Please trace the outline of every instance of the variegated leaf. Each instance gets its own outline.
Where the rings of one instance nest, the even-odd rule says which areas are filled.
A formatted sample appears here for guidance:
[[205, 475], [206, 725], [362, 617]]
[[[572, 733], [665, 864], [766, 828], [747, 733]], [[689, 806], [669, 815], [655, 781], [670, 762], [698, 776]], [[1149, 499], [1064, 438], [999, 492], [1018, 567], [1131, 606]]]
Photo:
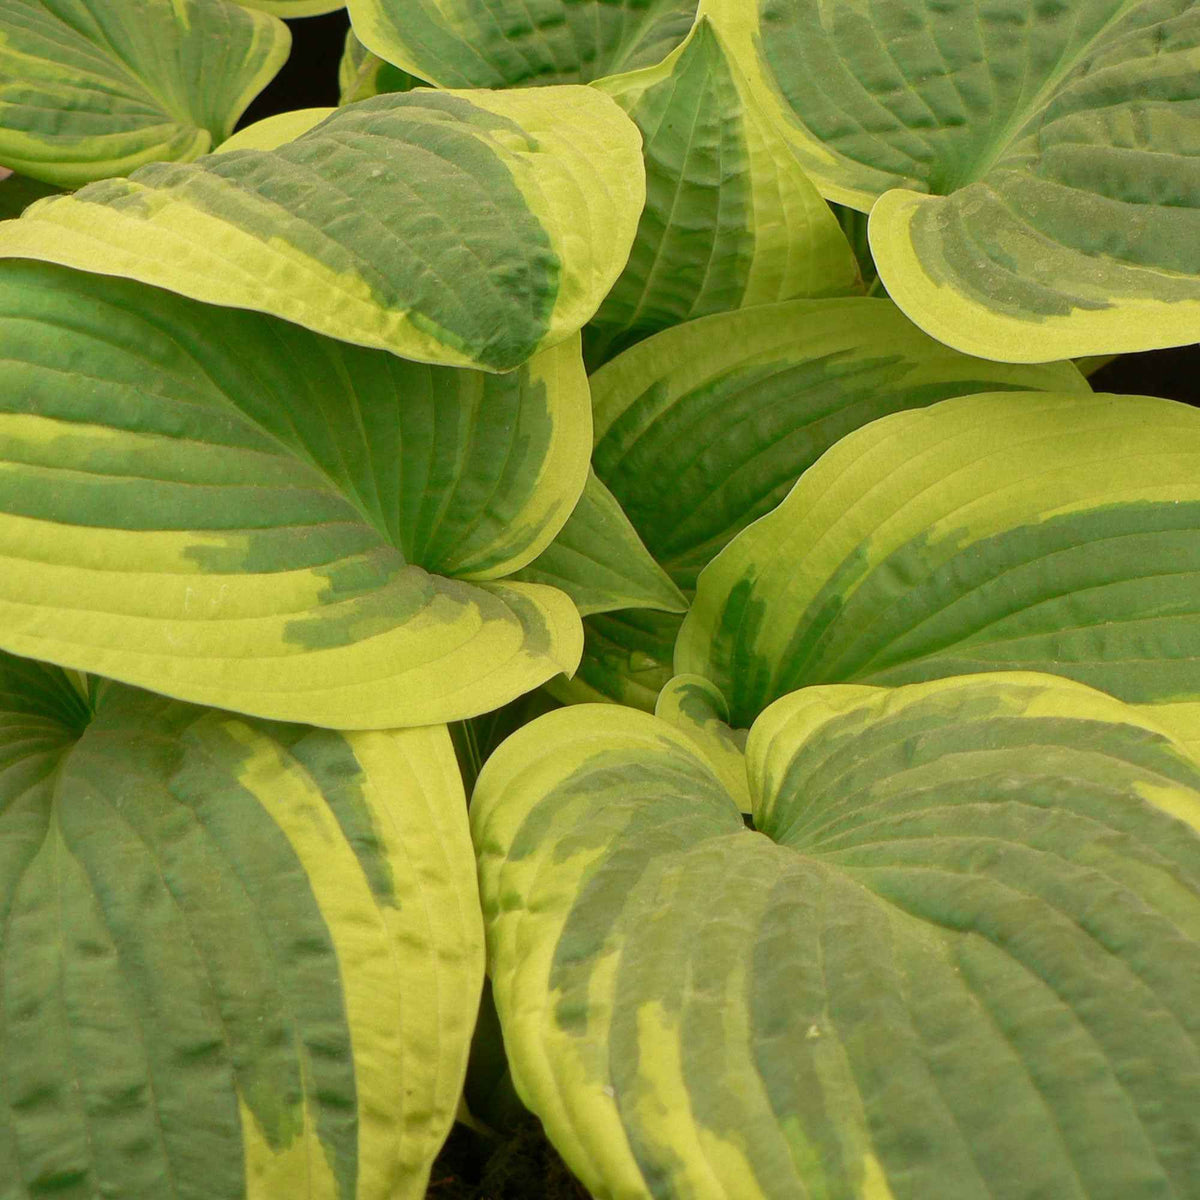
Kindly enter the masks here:
[[380, 58], [442, 88], [507, 88], [520, 86], [582, 83], [656, 64], [682, 41], [694, 21], [698, 0], [537, 0], [532, 5], [521, 0], [347, 0], [355, 35]]
[[337, 11], [345, 7], [345, 0], [235, 0], [246, 8], [258, 10], [286, 19], [290, 19], [320, 15]]
[[282, 21], [225, 0], [0, 0], [0, 163], [30, 177], [68, 188], [122, 174], [153, 160], [190, 161], [228, 138], [242, 112], [282, 66], [290, 50], [290, 35]]
[[1069, 680], [1025, 673], [954, 678], [895, 689], [837, 685], [805, 689], [775, 703], [752, 728], [746, 750], [755, 832], [691, 738], [663, 720], [615, 706], [580, 706], [550, 714], [512, 736], [486, 764], [471, 802], [492, 980], [514, 1082], [574, 1171], [597, 1198], [984, 1200], [1040, 1195], [1063, 1200], [1141, 1200], [1192, 1193], [1200, 1140], [1200, 1015], [1194, 1002], [1200, 970], [1200, 764], [1134, 708]]
[[419, 1200], [457, 1108], [483, 972], [482, 931], [462, 787], [445, 727], [348, 734], [244, 719], [0, 653], [0, 1192], [6, 1199], [111, 1196], [127, 1200]]
[[681, 623], [681, 615], [645, 609], [625, 609], [588, 615], [584, 619], [584, 646], [578, 670], [568, 677], [557, 677], [547, 683], [547, 691], [563, 704], [611, 701], [653, 712], [660, 690], [673, 675], [673, 648]]
[[658, 66], [600, 81], [595, 86], [613, 96], [643, 131], [648, 198], [627, 265], [585, 333], [585, 358], [591, 368], [650, 334], [696, 317], [802, 296], [836, 295], [862, 291], [856, 261], [833, 215], [748, 86], [709, 20], [702, 15], [683, 44]]
[[1141, 706], [1148, 719], [1155, 721], [1170, 731], [1181, 744], [1187, 747], [1195, 759], [1200, 763], [1200, 701], [1187, 701], [1146, 704]]
[[590, 318], [624, 265], [645, 198], [639, 131], [613, 101], [590, 88], [566, 87], [552, 91], [464, 92], [416, 91], [377, 97], [339, 110], [311, 130], [273, 150], [231, 152], [188, 164], [155, 164], [32, 207], [19, 221], [0, 224], [0, 256], [34, 258], [136, 279], [208, 302], [263, 311], [348, 342], [382, 348], [415, 360], [501, 371], [513, 369], [539, 351], [568, 338]]
[[308, 132], [336, 110], [331, 107], [316, 107], [293, 110], [272, 115], [241, 128], [222, 144], [214, 153], [223, 154], [238, 150], [273, 150]]
[[561, 706], [542, 689], [538, 689], [487, 713], [451, 724], [449, 728], [463, 779], [468, 791], [472, 790], [482, 766], [499, 745], [515, 731], [535, 718]]
[[804, 685], [839, 682], [898, 684], [978, 671], [1028, 669], [1065, 675], [1141, 705], [1200, 702], [1200, 412], [1181, 403], [1144, 397], [1007, 393], [955, 398], [920, 411], [892, 414], [844, 438], [805, 474], [781, 505], [735, 538], [701, 575], [697, 595], [675, 646], [676, 669], [706, 675], [724, 692], [735, 725], [745, 728], [770, 701]]
[[580, 619], [567, 596], [551, 588], [505, 580], [544, 548], [566, 520], [585, 482], [590, 442], [589, 396], [576, 337], [506, 375], [433, 367], [326, 339], [272, 317], [207, 306], [134, 283], [88, 275], [45, 264], [9, 262], [0, 270], [0, 604], [0, 647], [222, 708], [340, 728], [378, 728], [436, 723], [490, 710], [578, 662]]
[[654, 711], [656, 716], [688, 735], [715, 772], [741, 811], [749, 813], [752, 807], [746, 771], [745, 754], [747, 731], [734, 729], [729, 723], [729, 710], [723, 696], [712, 682], [697, 675], [678, 675], [671, 678], [658, 695]]
[[708, 0], [705, 8], [818, 186], [832, 199], [870, 213], [870, 247], [888, 293], [922, 329], [957, 349], [986, 357], [1025, 362], [1149, 349], [1195, 342], [1200, 320], [1200, 6], [1189, 0]]
[[[615, 496], [648, 549], [686, 595], [692, 594], [699, 571], [742, 529], [780, 504], [798, 477], [843, 436], [886, 413], [925, 406], [949, 396], [998, 389], [1088, 390], [1085, 379], [1069, 363], [1014, 367], [961, 356], [922, 334], [888, 300], [848, 298], [793, 301], [700, 319], [650, 337], [591, 376], [595, 425], [594, 469]], [[575, 680], [554, 682], [554, 693], [564, 701], [609, 698], [652, 710], [658, 690], [669, 676], [679, 619], [651, 613], [616, 613], [587, 618], [585, 656]]]

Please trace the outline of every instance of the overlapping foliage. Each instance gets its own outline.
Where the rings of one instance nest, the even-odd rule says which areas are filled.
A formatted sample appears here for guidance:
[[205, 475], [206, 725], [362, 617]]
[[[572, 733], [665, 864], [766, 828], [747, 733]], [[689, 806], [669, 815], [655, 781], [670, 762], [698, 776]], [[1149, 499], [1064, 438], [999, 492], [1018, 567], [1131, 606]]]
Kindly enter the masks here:
[[0, 0], [0, 283], [0, 1199], [381, 1200], [422, 1196], [454, 1115], [500, 1124], [520, 1099], [597, 1198], [1151, 1200], [1200, 1192], [1200, 411], [1155, 397], [1096, 395], [1071, 359], [1200, 340], [1200, 10], [1186, 0], [538, 0], [351, 0], [336, 109], [305, 108], [233, 130], [288, 53], [288, 19], [341, 8], [328, 0]]

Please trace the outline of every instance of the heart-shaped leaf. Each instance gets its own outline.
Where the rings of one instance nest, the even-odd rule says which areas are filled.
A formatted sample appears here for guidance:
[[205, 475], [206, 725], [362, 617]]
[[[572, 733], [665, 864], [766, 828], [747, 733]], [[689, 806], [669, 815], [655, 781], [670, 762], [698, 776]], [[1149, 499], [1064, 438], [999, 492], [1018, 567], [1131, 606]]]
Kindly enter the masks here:
[[[925, 406], [952, 395], [1001, 389], [1089, 390], [1070, 363], [1015, 367], [965, 357], [925, 336], [885, 299], [847, 298], [788, 302], [704, 318], [660, 333], [625, 352], [591, 377], [595, 427], [594, 469], [620, 504], [650, 552], [689, 597], [700, 570], [743, 528], [779, 505], [797, 478], [840, 438], [886, 413]], [[563, 700], [612, 699], [652, 710], [658, 690], [669, 676], [679, 619], [654, 613], [611, 613], [586, 620], [586, 654], [577, 677], [552, 685]]]
[[482, 930], [462, 787], [445, 727], [349, 734], [239, 718], [93, 678], [82, 684], [56, 668], [0, 653], [0, 1062], [0, 1178], [6, 1200], [59, 1196], [208, 1197], [214, 1200], [419, 1200], [457, 1107], [483, 974]]
[[1200, 1151], [1200, 1017], [1200, 764], [1132, 707], [1071, 681], [1028, 673], [954, 678], [896, 689], [844, 686], [810, 688], [781, 700], [759, 718], [746, 745], [755, 833], [691, 738], [661, 719], [614, 706], [579, 706], [549, 714], [512, 736], [486, 763], [471, 803], [492, 980], [514, 1082], [569, 1164], [595, 1196], [970, 1200], [1040, 1196], [1074, 1200], [1140, 1200], [1192, 1193]]
[[898, 684], [980, 671], [1027, 669], [1066, 675], [1138, 704], [1200, 702], [1200, 411], [1176, 402], [1145, 397], [1007, 393], [954, 398], [923, 410], [890, 415], [844, 438], [805, 474], [783, 503], [740, 535], [706, 568], [674, 649], [676, 669], [708, 676], [726, 696], [734, 725], [745, 728], [769, 702], [803, 685], [839, 682]]
[[218, 707], [344, 729], [439, 723], [489, 710], [577, 663], [581, 640], [578, 614], [566, 596], [551, 588], [502, 580], [539, 554], [565, 522], [585, 482], [590, 442], [590, 405], [577, 337], [503, 376], [420, 364], [326, 339], [275, 318], [203, 305], [132, 282], [82, 274], [46, 264], [13, 262], [0, 269], [0, 581], [0, 647]]
[[379, 347], [412, 359], [500, 371], [514, 368], [539, 351], [568, 338], [590, 318], [624, 265], [645, 199], [639, 131], [613, 101], [588, 87], [534, 91], [449, 93], [423, 90], [377, 97], [339, 110], [307, 133], [275, 149], [208, 156], [193, 164], [155, 164], [37, 205], [16, 222], [0, 224], [0, 256], [35, 258], [139, 280], [208, 302], [260, 310], [345, 341]]
[[375, 54], [402, 69], [444, 88], [508, 88], [520, 86], [580, 83], [657, 64], [684, 39], [694, 20], [698, 0], [538, 0], [533, 6], [523, 0], [347, 0], [356, 36]]
[[628, 263], [585, 332], [585, 361], [597, 365], [650, 334], [696, 317], [802, 296], [836, 295], [862, 291], [856, 261], [833, 215], [733, 63], [707, 17], [700, 16], [684, 44], [658, 66], [602, 81], [595, 86], [613, 96], [643, 131], [648, 197]]
[[30, 177], [69, 188], [124, 173], [153, 160], [194, 160], [227, 138], [247, 106], [283, 65], [290, 48], [290, 33], [280, 20], [222, 0], [0, 0], [0, 162]]
[[1200, 7], [1190, 0], [707, 0], [706, 8], [826, 197], [870, 212], [870, 242], [881, 277], [893, 299], [930, 334], [965, 352], [1015, 361], [1125, 352], [1194, 342], [1200, 323]]

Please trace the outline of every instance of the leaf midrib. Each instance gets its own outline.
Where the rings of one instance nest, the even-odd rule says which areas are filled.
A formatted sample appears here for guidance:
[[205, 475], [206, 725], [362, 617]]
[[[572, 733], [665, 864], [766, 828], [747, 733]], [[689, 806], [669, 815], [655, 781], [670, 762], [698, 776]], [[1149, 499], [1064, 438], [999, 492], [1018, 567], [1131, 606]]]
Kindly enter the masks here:
[[[226, 410], [278, 446], [287, 459], [304, 465], [331, 488], [333, 492], [359, 514], [364, 523], [378, 534], [386, 545], [390, 546], [408, 562], [398, 538], [393, 537], [381, 512], [373, 517], [365, 500], [353, 484], [340, 481], [316, 459], [291, 417], [290, 411], [284, 406], [278, 406], [296, 435], [293, 444], [257, 420], [234, 400], [191, 348], [177, 337], [175, 327], [158, 323], [150, 310], [141, 315], [178, 349], [182, 355], [200, 371], [211, 387], [212, 393]], [[246, 368], [266, 396], [274, 394], [267, 381], [259, 375], [256, 361], [246, 360]], [[337, 353], [339, 372], [348, 381], [352, 376], [339, 349]], [[263, 322], [273, 339], [278, 341], [278, 329], [267, 316]], [[357, 389], [353, 390], [356, 411], [359, 411]], [[340, 443], [336, 449], [341, 457]], [[368, 458], [372, 458], [368, 444]]]
[[[1064, 80], [1075, 70], [1090, 51], [1133, 11], [1144, 4], [1146, 0], [1125, 0], [1122, 4], [1083, 45], [1079, 46], [1070, 61], [1064, 64], [1062, 58], [1035, 94], [1009, 118], [994, 139], [993, 148], [965, 170], [963, 179], [945, 188], [943, 194], [948, 194], [980, 181], [1011, 147], [1028, 125], [1039, 117]], [[1026, 59], [1026, 73], [1029, 67]]]

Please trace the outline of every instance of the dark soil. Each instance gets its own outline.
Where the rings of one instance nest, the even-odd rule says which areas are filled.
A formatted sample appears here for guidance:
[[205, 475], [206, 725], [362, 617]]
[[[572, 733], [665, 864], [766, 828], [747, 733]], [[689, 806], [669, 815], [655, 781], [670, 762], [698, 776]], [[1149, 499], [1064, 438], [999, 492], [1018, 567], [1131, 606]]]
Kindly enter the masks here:
[[426, 1200], [590, 1200], [590, 1195], [570, 1172], [546, 1138], [537, 1119], [530, 1116], [502, 1139], [492, 1142], [463, 1125], [456, 1125], [433, 1167]]

